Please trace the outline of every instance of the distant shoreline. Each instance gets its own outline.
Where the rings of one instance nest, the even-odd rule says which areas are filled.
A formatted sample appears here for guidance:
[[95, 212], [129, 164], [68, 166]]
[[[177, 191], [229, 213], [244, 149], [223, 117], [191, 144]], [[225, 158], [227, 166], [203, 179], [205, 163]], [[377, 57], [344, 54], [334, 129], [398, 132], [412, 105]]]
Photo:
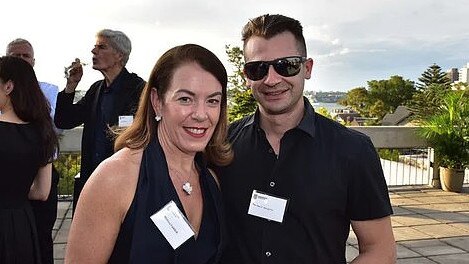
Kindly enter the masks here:
[[337, 103], [331, 103], [319, 102], [310, 103], [312, 104], [312, 105], [316, 112], [319, 108], [324, 107], [328, 112], [330, 112], [335, 109], [345, 109], [346, 107], [341, 105]]

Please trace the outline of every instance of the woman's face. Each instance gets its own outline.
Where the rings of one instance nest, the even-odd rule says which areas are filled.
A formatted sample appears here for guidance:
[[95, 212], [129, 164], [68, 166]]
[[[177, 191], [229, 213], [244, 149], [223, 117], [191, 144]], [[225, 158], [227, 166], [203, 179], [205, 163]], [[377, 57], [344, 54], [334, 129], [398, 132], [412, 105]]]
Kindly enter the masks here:
[[222, 86], [218, 80], [210, 73], [201, 68], [197, 63], [192, 62], [184, 64], [176, 69], [169, 86], [163, 98], [159, 98], [155, 89], [153, 89], [151, 98], [153, 107], [156, 113], [162, 117], [158, 127], [158, 134], [160, 141], [163, 146], [169, 147], [171, 151], [180, 151], [187, 154], [193, 155], [197, 152], [203, 151], [214, 133], [215, 128], [219, 120], [221, 108], [222, 94]]

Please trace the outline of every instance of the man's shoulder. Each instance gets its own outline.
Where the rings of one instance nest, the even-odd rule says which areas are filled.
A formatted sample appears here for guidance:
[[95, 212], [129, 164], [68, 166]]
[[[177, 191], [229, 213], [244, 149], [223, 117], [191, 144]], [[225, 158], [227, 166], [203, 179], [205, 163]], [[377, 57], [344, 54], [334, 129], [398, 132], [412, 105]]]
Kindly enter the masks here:
[[368, 136], [358, 131], [345, 126], [335, 121], [317, 114], [316, 123], [316, 131], [321, 137], [321, 141], [326, 142], [333, 143], [342, 147], [347, 148], [355, 148], [359, 145], [372, 142]]
[[55, 91], [57, 92], [59, 88], [58, 87], [57, 85], [46, 82], [39, 82], [40, 88], [44, 91]]
[[139, 88], [143, 88], [144, 84], [145, 84], [145, 80], [138, 75], [139, 74], [129, 72], [126, 70], [125, 80], [132, 83], [132, 86], [136, 86]]
[[235, 121], [233, 121], [229, 126], [228, 133], [231, 137], [231, 135], [239, 133], [242, 129], [248, 126], [253, 124], [253, 120], [254, 116], [253, 115], [249, 115]]

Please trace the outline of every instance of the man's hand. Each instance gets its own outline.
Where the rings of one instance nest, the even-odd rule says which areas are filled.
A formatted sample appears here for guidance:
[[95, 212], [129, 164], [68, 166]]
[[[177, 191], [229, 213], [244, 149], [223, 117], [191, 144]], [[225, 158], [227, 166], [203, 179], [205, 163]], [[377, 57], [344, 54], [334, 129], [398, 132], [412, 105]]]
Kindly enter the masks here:
[[80, 82], [83, 75], [83, 69], [82, 65], [83, 65], [77, 57], [73, 63], [68, 67], [66, 67], [66, 73], [67, 83], [65, 88], [65, 92], [68, 93], [73, 93], [78, 85], [79, 81]]

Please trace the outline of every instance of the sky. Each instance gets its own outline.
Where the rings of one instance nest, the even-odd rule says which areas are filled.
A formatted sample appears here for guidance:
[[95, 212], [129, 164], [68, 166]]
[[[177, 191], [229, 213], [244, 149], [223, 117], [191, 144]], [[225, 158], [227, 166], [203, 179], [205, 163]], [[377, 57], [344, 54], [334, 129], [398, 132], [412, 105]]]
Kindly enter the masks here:
[[[305, 90], [318, 91], [346, 91], [358, 87], [366, 87], [367, 81], [387, 79], [395, 74], [414, 81], [432, 64], [436, 63], [444, 70], [466, 66], [469, 61], [469, 5], [467, 0], [282, 0], [239, 0], [235, 1], [213, 0], [82, 0], [75, 1], [61, 0], [7, 0], [2, 3], [2, 13], [0, 17], [0, 55], [4, 55], [7, 43], [19, 37], [29, 40], [34, 47], [36, 61], [35, 70], [39, 80], [57, 84], [61, 91], [65, 85], [64, 70], [75, 58], [80, 58], [82, 62], [91, 62], [91, 50], [95, 42], [95, 33], [105, 28], [123, 31], [132, 40], [132, 51], [126, 68], [147, 80], [156, 60], [167, 50], [177, 45], [195, 43], [203, 46], [214, 52], [225, 65], [229, 74], [233, 71], [225, 51], [225, 45], [242, 46], [240, 38], [241, 28], [249, 19], [266, 13], [286, 15], [299, 20], [303, 25], [308, 54], [314, 61], [312, 78], [306, 82]], [[77, 89], [87, 90], [93, 82], [103, 78], [100, 72], [93, 70], [89, 64]]]

